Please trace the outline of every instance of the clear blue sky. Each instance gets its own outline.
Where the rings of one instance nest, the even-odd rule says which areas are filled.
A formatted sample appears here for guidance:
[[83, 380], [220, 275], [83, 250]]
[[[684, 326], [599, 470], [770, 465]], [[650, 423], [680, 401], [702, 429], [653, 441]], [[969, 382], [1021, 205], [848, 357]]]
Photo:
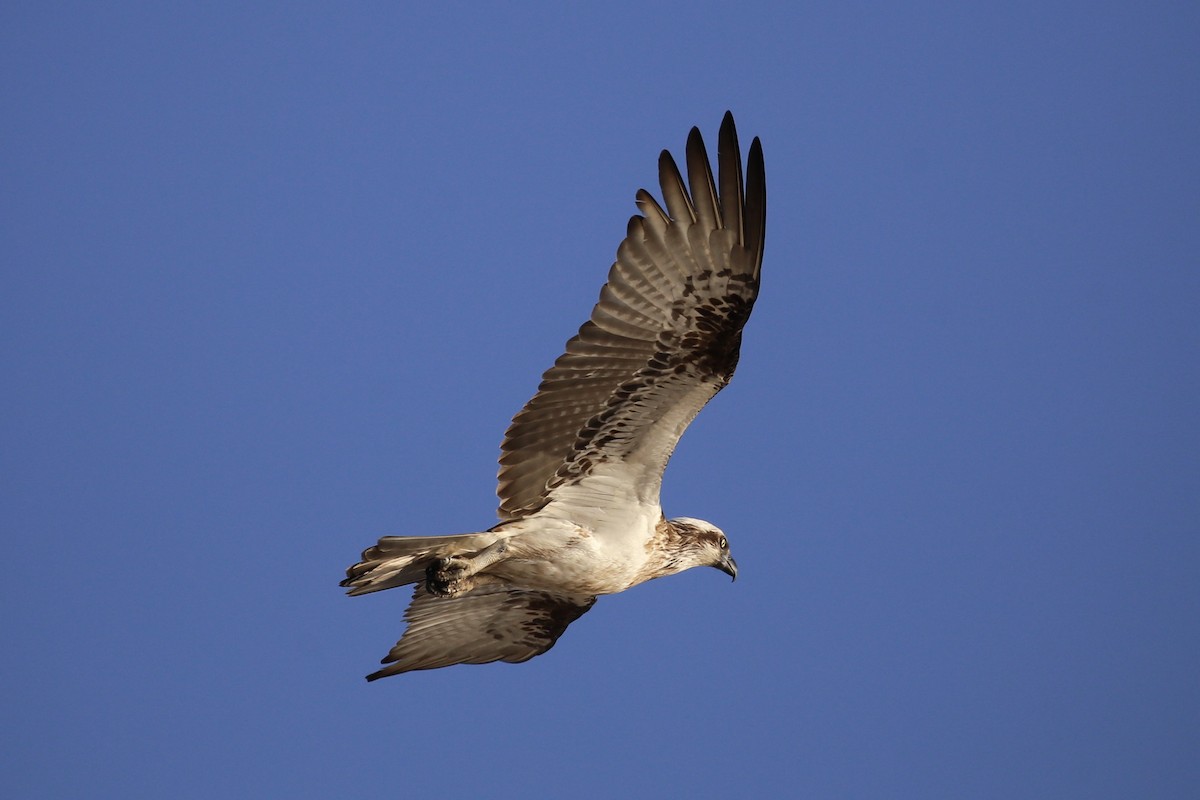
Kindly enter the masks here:
[[[0, 213], [3, 518], [0, 793], [9, 798], [524, 797], [1196, 798], [1200, 791], [1200, 14], [1195, 3], [610, 4], [481, 7], [474, 4], [12, 4], [0, 11]], [[521, 666], [461, 667], [363, 682], [400, 631], [406, 591], [345, 599], [336, 581], [377, 535], [464, 532], [493, 524], [495, 459], [503, 429], [592, 306], [640, 187], [654, 188], [656, 156], [699, 124], [711, 143], [725, 109], [765, 145], [770, 205], [762, 298], [748, 327], [738, 377], [689, 430], [666, 475], [667, 514], [707, 517], [729, 532], [741, 578], [701, 569], [603, 600], [546, 655]]]

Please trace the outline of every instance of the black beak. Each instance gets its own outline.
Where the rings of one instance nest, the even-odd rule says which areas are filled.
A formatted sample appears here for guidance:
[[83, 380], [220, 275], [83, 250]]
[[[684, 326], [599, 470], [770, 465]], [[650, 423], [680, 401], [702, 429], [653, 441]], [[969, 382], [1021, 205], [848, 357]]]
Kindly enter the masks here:
[[736, 580], [738, 570], [737, 565], [733, 558], [726, 553], [717, 564], [713, 564], [716, 568], [731, 576], [732, 580]]

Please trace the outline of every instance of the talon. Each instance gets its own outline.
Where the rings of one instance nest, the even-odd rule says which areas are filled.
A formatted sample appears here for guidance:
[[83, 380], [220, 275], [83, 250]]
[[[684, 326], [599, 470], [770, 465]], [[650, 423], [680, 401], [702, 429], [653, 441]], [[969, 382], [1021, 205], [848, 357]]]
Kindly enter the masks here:
[[437, 558], [430, 563], [426, 570], [426, 588], [430, 593], [441, 596], [450, 596], [458, 594], [469, 589], [470, 562], [464, 559], [455, 557]]

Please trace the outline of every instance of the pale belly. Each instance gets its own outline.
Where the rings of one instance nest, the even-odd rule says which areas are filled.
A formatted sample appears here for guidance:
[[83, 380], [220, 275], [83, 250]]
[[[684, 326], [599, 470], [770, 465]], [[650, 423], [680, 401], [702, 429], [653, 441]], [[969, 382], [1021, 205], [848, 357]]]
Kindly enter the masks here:
[[535, 516], [514, 524], [516, 529], [508, 540], [508, 554], [485, 571], [516, 584], [582, 595], [600, 595], [620, 592], [640, 582], [639, 576], [645, 574], [649, 553], [647, 546], [653, 534], [653, 525], [635, 517], [620, 521], [619, 527], [610, 524], [597, 531], [559, 518]]

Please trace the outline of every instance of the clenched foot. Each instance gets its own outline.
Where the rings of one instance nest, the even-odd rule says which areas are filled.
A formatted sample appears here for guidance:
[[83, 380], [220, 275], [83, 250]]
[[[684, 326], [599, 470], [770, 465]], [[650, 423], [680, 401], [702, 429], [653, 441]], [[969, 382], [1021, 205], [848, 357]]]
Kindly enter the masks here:
[[452, 596], [469, 590], [473, 584], [471, 577], [474, 573], [473, 564], [466, 559], [454, 556], [436, 559], [426, 568], [426, 589], [432, 594], [442, 596]]

